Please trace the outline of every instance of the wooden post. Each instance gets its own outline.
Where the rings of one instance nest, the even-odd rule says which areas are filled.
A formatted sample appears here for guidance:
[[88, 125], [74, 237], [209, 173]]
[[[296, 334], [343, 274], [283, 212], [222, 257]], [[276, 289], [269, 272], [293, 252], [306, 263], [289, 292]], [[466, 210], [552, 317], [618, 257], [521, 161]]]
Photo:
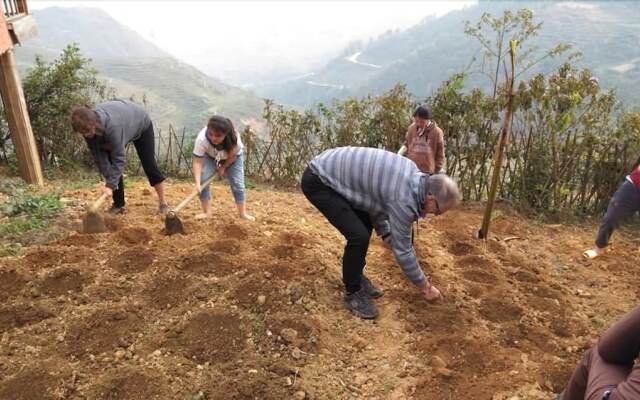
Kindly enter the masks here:
[[0, 55], [0, 91], [12, 140], [15, 148], [20, 174], [25, 181], [30, 184], [43, 185], [43, 179], [40, 161], [30, 121], [19, 75], [18, 74], [14, 52], [10, 49]]
[[501, 171], [504, 148], [507, 143], [512, 115], [514, 91], [515, 71], [515, 51], [518, 44], [518, 40], [510, 40], [510, 47], [511, 71], [511, 76], [507, 77], [508, 90], [508, 99], [502, 128], [494, 157], [494, 168], [488, 197], [482, 224], [482, 226], [478, 232], [478, 238], [485, 239], [488, 237], [489, 226], [494, 202]]

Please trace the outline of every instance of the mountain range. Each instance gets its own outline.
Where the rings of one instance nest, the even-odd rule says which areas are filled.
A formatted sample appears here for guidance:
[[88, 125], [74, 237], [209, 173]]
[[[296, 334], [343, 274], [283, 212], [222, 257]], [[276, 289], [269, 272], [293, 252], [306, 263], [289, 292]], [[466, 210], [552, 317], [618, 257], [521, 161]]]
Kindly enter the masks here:
[[31, 12], [37, 21], [39, 34], [16, 49], [16, 58], [22, 74], [28, 73], [29, 68], [34, 65], [35, 56], [39, 55], [45, 60], [54, 60], [69, 43], [77, 43], [83, 56], [90, 58], [99, 75], [108, 85], [116, 90], [118, 97], [134, 99], [139, 102], [145, 98], [150, 115], [160, 129], [167, 129], [170, 123], [179, 130], [196, 133], [205, 124], [208, 117], [214, 114], [222, 114], [239, 123], [257, 124], [261, 117], [263, 100], [251, 93], [224, 83], [173, 57], [142, 37], [134, 31], [118, 22], [105, 12], [97, 8], [85, 7], [49, 7]]
[[[531, 43], [541, 49], [549, 49], [560, 42], [572, 44], [572, 51], [580, 51], [584, 56], [574, 65], [589, 68], [599, 79], [602, 87], [615, 89], [625, 103], [634, 105], [640, 103], [640, 94], [636, 84], [640, 78], [640, 9], [633, 1], [565, 2], [541, 1], [480, 1], [475, 5], [451, 12], [439, 18], [427, 17], [418, 24], [405, 30], [387, 33], [366, 43], [348, 48], [338, 57], [328, 61], [323, 68], [295, 77], [254, 88], [257, 94], [295, 107], [308, 107], [320, 101], [327, 102], [334, 98], [382, 93], [400, 82], [406, 84], [409, 91], [421, 98], [428, 96], [453, 73], [465, 70], [470, 72], [469, 86], [489, 86], [489, 81], [477, 72], [478, 64], [469, 65], [472, 58], [480, 59], [482, 55], [479, 43], [464, 33], [464, 21], [477, 22], [485, 12], [500, 17], [506, 8], [515, 12], [522, 7], [533, 10], [534, 21], [544, 23], [539, 35]], [[553, 71], [559, 65], [561, 57], [541, 63], [528, 74]]]

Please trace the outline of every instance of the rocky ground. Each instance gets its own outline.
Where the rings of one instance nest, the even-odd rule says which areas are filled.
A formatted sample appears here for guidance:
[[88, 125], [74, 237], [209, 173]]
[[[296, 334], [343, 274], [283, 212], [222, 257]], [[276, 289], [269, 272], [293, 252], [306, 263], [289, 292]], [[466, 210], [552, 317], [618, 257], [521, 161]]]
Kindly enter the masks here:
[[[390, 251], [373, 237], [366, 272], [386, 293], [378, 302], [381, 317], [374, 322], [357, 319], [343, 308], [340, 259], [343, 245], [341, 237], [298, 192], [249, 190], [249, 208], [258, 221], [238, 221], [227, 185], [215, 184], [216, 219], [196, 222], [197, 200], [180, 214], [188, 233], [167, 237], [163, 231], [163, 217], [156, 214], [155, 195], [141, 182], [128, 187], [129, 213], [107, 219], [108, 233], [85, 235], [77, 232], [84, 205], [96, 197], [96, 189], [66, 190], [64, 197], [79, 201], [57, 220], [64, 237], [50, 244], [29, 246], [23, 256], [0, 258], [0, 399], [513, 399], [547, 399], [562, 389], [582, 353], [609, 324], [638, 303], [638, 242], [632, 234], [616, 234], [613, 249], [598, 261], [585, 261], [580, 253], [592, 243], [595, 226], [546, 225], [525, 219], [503, 207], [497, 211], [487, 243], [472, 238], [482, 219], [482, 208], [472, 205], [421, 222], [415, 244], [423, 267], [447, 296], [442, 304], [428, 304], [402, 274]], [[173, 182], [169, 187], [173, 205], [190, 191], [189, 184]]]

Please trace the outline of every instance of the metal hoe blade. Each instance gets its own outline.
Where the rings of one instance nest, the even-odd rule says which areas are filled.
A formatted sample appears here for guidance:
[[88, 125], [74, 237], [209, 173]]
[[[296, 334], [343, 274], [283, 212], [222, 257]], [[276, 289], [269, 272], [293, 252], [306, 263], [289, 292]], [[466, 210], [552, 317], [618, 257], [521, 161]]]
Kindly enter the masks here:
[[103, 217], [100, 213], [97, 212], [87, 211], [83, 217], [83, 232], [89, 234], [106, 232], [107, 230]]
[[169, 212], [165, 218], [165, 235], [171, 235], [179, 233], [184, 234], [184, 227], [180, 219], [175, 212]]

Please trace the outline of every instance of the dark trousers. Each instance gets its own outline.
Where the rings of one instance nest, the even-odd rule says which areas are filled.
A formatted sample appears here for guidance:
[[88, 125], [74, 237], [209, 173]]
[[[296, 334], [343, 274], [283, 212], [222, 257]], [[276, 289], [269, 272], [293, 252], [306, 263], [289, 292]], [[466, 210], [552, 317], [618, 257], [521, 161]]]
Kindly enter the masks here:
[[[165, 179], [164, 175], [160, 171], [155, 159], [155, 142], [153, 125], [151, 122], [149, 126], [138, 139], [133, 141], [135, 147], [145, 173], [151, 186], [154, 186], [164, 181]], [[113, 207], [125, 207], [125, 198], [123, 177], [121, 176], [119, 181], [118, 188], [113, 191]]]
[[599, 248], [603, 248], [607, 246], [610, 238], [614, 231], [623, 223], [631, 218], [634, 214], [640, 210], [640, 190], [632, 183], [626, 179], [619, 187], [610, 200], [606, 214], [600, 226], [596, 240], [596, 244]]
[[638, 356], [640, 349], [640, 307], [637, 307], [629, 313], [605, 332], [597, 345], [586, 351], [574, 372], [566, 388], [561, 397], [562, 400], [601, 400], [607, 391], [610, 391], [608, 400], [631, 399], [640, 398], [640, 366], [634, 367], [634, 361]]
[[343, 282], [348, 293], [354, 292], [360, 289], [361, 278], [366, 261], [366, 256], [373, 227], [368, 213], [363, 211], [354, 209], [350, 203], [341, 195], [326, 185], [307, 167], [302, 176], [301, 187], [304, 194], [307, 198], [347, 240], [342, 261]]

